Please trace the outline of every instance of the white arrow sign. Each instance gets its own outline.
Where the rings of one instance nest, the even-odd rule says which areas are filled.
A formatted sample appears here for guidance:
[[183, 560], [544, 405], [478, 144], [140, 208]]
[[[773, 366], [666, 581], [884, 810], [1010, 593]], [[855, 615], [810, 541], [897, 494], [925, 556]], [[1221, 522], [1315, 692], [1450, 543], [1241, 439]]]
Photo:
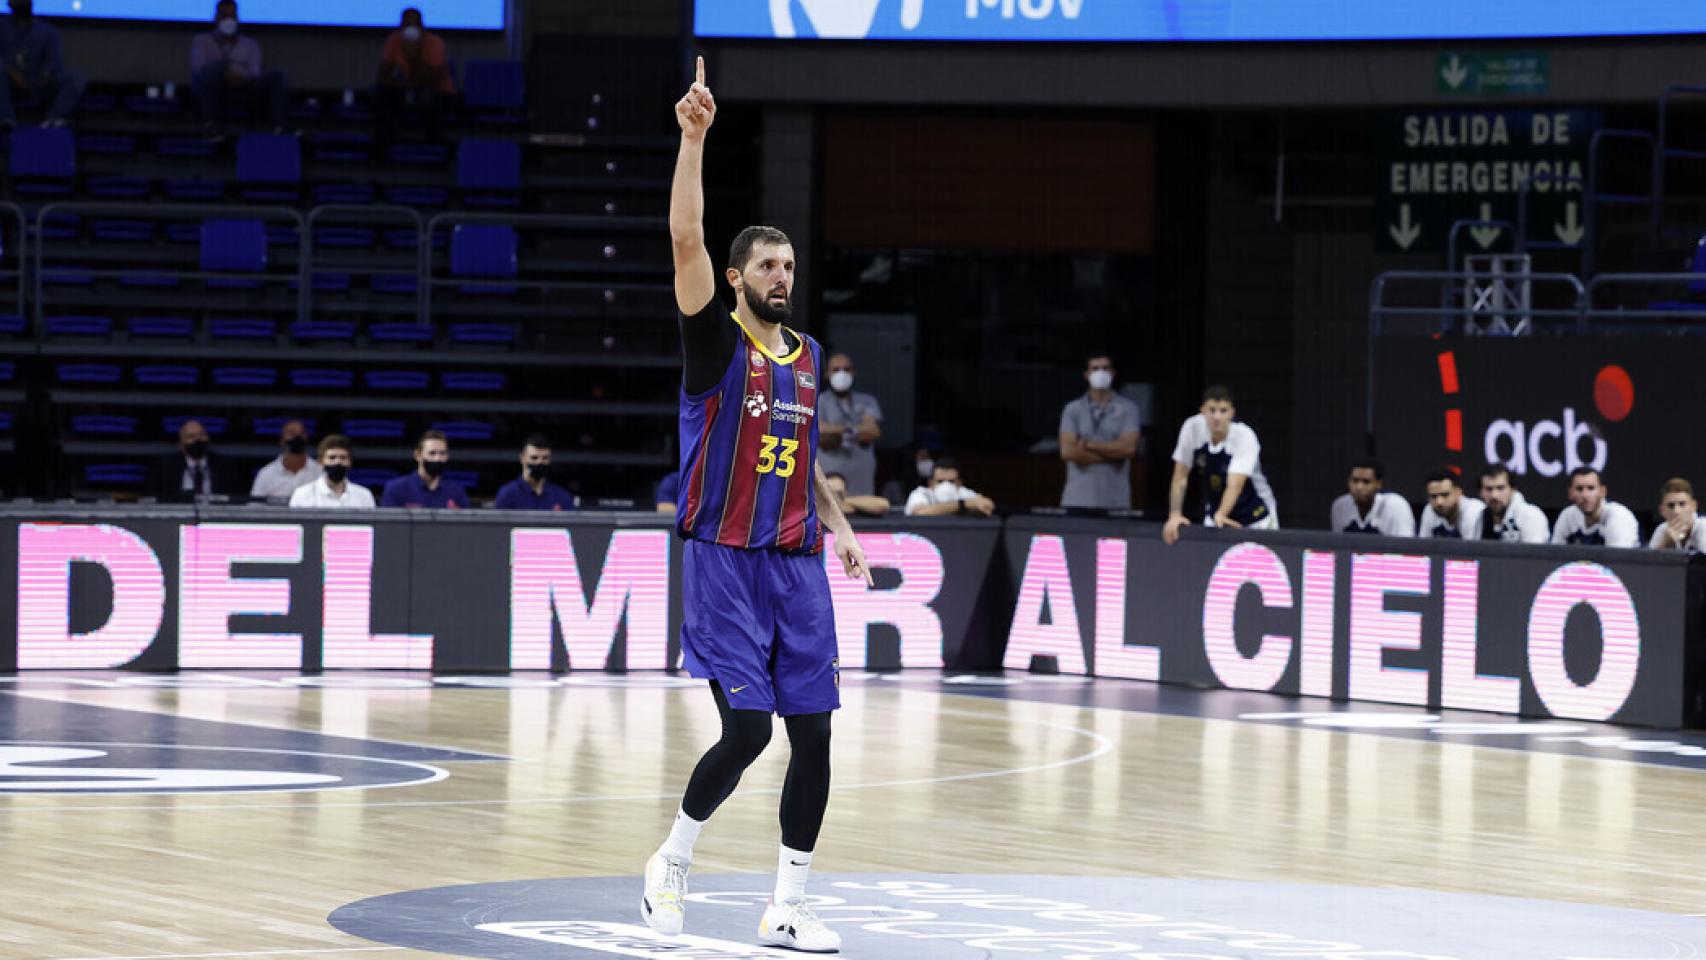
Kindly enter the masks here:
[[1408, 202], [1400, 205], [1400, 216], [1398, 224], [1389, 225], [1389, 233], [1396, 244], [1403, 250], [1408, 250], [1415, 242], [1422, 232], [1421, 225], [1412, 224], [1411, 215], [1411, 208]]
[[1470, 71], [1462, 63], [1458, 54], [1453, 54], [1445, 67], [1441, 67], [1441, 77], [1450, 88], [1454, 90], [1458, 89], [1468, 77]]
[[[1472, 237], [1482, 250], [1488, 249], [1498, 240], [1502, 233], [1502, 229], [1496, 226], [1482, 225], [1473, 227], [1469, 231]], [[1483, 202], [1480, 206], [1480, 221], [1487, 222], [1492, 221], [1492, 204]]]
[[1579, 245], [1585, 237], [1586, 229], [1578, 222], [1578, 207], [1576, 202], [1572, 201], [1566, 205], [1566, 215], [1564, 223], [1554, 225], [1554, 233], [1561, 242], [1568, 245]]

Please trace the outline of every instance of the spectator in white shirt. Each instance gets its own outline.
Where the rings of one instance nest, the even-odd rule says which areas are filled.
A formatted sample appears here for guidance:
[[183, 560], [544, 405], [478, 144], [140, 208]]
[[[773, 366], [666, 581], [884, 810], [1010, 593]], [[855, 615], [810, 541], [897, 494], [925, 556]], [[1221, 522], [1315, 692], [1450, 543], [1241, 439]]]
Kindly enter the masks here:
[[[1219, 528], [1278, 529], [1277, 506], [1260, 464], [1260, 441], [1251, 426], [1235, 421], [1236, 407], [1231, 392], [1223, 385], [1212, 385], [1205, 391], [1199, 413], [1187, 419], [1181, 427], [1173, 456], [1174, 467], [1169, 496], [1169, 515], [1162, 532], [1164, 542], [1170, 545], [1179, 541], [1181, 528], [1197, 521]], [[1197, 472], [1203, 502], [1190, 508], [1191, 514], [1187, 515], [1185, 501], [1190, 475]]]
[[1608, 488], [1599, 472], [1593, 468], [1584, 466], [1571, 471], [1569, 494], [1572, 505], [1560, 513], [1552, 538], [1552, 543], [1634, 548], [1639, 547], [1639, 524], [1632, 512], [1621, 504], [1606, 499]]
[[280, 435], [281, 454], [258, 471], [254, 479], [250, 494], [251, 499], [288, 499], [298, 487], [311, 483], [323, 474], [320, 465], [308, 456], [309, 434], [301, 420], [291, 420], [282, 425]]
[[323, 472], [320, 478], [295, 490], [290, 497], [290, 507], [330, 509], [374, 509], [376, 505], [372, 492], [367, 488], [349, 481], [348, 476], [353, 463], [350, 439], [342, 435], [334, 434], [323, 439], [319, 445], [319, 462]]
[[971, 513], [989, 517], [995, 508], [993, 501], [962, 485], [957, 463], [951, 457], [942, 457], [935, 460], [929, 484], [916, 487], [908, 497], [904, 510], [906, 516], [940, 516]]
[[1456, 473], [1448, 469], [1443, 469], [1427, 477], [1428, 504], [1422, 511], [1419, 534], [1423, 538], [1474, 539], [1478, 537], [1484, 505], [1478, 499], [1464, 496]]
[[1649, 548], [1661, 550], [1682, 550], [1691, 555], [1706, 553], [1706, 518], [1698, 517], [1698, 507], [1691, 483], [1679, 477], [1668, 480], [1661, 489], [1660, 515], [1663, 522], [1653, 532], [1649, 542]]
[[1415, 536], [1415, 520], [1409, 503], [1399, 494], [1383, 491], [1384, 471], [1381, 462], [1369, 459], [1353, 463], [1348, 479], [1348, 493], [1337, 498], [1331, 508], [1331, 526], [1336, 532], [1407, 537]]
[[1549, 522], [1541, 509], [1527, 502], [1522, 493], [1518, 491], [1508, 468], [1494, 463], [1482, 469], [1480, 477], [1481, 498], [1485, 505], [1480, 524], [1480, 540], [1544, 544], [1550, 542]]

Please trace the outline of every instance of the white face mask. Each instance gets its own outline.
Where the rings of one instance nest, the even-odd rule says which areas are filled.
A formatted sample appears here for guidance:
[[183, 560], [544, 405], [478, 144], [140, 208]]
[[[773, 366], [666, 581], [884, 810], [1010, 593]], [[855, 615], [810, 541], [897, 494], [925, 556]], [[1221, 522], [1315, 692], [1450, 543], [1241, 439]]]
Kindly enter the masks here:
[[218, 31], [223, 35], [228, 37], [236, 34], [238, 29], [238, 24], [236, 20], [232, 18], [223, 18], [218, 21], [217, 26]]
[[956, 500], [959, 496], [960, 488], [958, 484], [951, 481], [946, 480], [936, 484], [933, 489], [936, 497], [942, 500]]
[[853, 373], [844, 369], [833, 372], [830, 376], [830, 385], [835, 392], [844, 393], [850, 391], [854, 381]]
[[917, 470], [921, 479], [928, 480], [931, 476], [934, 470], [934, 461], [927, 459], [917, 461]]
[[1111, 371], [1105, 370], [1094, 370], [1089, 373], [1088, 379], [1091, 389], [1101, 391], [1110, 389], [1113, 381], [1113, 375]]
[[404, 39], [410, 42], [418, 41], [421, 35], [421, 28], [417, 26], [412, 25], [402, 28], [402, 34]]

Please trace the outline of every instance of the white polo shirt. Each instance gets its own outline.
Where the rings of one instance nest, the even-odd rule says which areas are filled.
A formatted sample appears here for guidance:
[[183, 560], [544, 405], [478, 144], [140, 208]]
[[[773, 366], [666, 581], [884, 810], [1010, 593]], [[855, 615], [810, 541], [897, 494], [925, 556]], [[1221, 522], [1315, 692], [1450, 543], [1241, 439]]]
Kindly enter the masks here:
[[1465, 496], [1460, 499], [1457, 524], [1453, 524], [1438, 514], [1430, 503], [1422, 508], [1418, 536], [1424, 538], [1477, 539], [1480, 533], [1484, 503], [1478, 499]]
[[1691, 534], [1680, 547], [1672, 547], [1668, 526], [1662, 523], [1655, 529], [1649, 540], [1648, 546], [1653, 549], [1681, 548], [1691, 555], [1706, 553], [1706, 517], [1697, 517], [1694, 522]]
[[255, 476], [250, 493], [251, 498], [289, 498], [298, 487], [311, 483], [323, 474], [321, 466], [311, 458], [306, 460], [302, 469], [292, 474], [283, 466], [283, 454], [259, 469]]
[[1331, 525], [1334, 532], [1372, 534], [1401, 537], [1415, 537], [1415, 521], [1409, 503], [1396, 493], [1383, 491], [1377, 494], [1366, 516], [1360, 513], [1353, 497], [1347, 493], [1336, 499], [1331, 508]]
[[1579, 508], [1571, 504], [1560, 513], [1552, 538], [1553, 544], [1570, 544], [1595, 545], [1622, 548], [1635, 548], [1640, 546], [1638, 521], [1629, 509], [1617, 502], [1605, 501], [1601, 504], [1599, 522], [1590, 526]]
[[297, 488], [292, 494], [289, 507], [332, 509], [372, 509], [376, 507], [374, 496], [368, 488], [347, 480], [344, 491], [340, 494], [332, 491], [326, 478], [322, 475], [318, 480]]
[[1544, 512], [1538, 507], [1529, 503], [1520, 491], [1513, 491], [1511, 502], [1500, 521], [1494, 525], [1490, 511], [1483, 511], [1478, 539], [1523, 543], [1550, 543], [1549, 524]]

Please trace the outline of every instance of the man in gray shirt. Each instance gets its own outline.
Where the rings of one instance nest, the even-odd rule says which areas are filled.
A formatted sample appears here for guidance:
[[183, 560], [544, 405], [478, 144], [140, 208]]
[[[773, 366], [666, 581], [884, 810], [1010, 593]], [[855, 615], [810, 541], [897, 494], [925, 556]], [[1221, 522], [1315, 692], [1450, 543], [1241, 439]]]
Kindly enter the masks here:
[[846, 479], [847, 491], [850, 496], [868, 496], [875, 493], [874, 477], [876, 464], [874, 445], [881, 436], [882, 412], [877, 400], [869, 394], [853, 392], [855, 370], [850, 355], [835, 352], [827, 361], [828, 389], [820, 389], [818, 409], [820, 436], [819, 461], [825, 473], [841, 473]]
[[1140, 435], [1140, 412], [1137, 404], [1113, 391], [1114, 369], [1111, 358], [1102, 352], [1088, 357], [1084, 375], [1089, 387], [1088, 393], [1066, 404], [1060, 420], [1060, 457], [1066, 463], [1067, 474], [1061, 506], [1109, 509], [1129, 509], [1131, 505], [1130, 464], [1137, 452]]

